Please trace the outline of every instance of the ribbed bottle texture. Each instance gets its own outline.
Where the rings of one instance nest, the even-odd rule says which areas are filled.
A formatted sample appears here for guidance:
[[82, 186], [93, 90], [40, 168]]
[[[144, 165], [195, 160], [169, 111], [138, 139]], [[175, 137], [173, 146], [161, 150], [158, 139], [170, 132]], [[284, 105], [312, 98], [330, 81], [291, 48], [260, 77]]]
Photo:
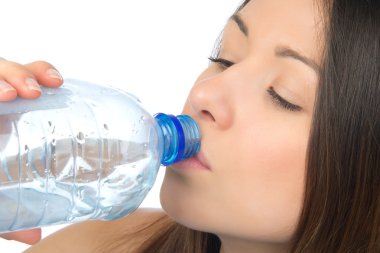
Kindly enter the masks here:
[[163, 135], [163, 139], [164, 151], [162, 156], [161, 163], [166, 166], [184, 159], [188, 158], [192, 156], [198, 152], [200, 147], [200, 134], [199, 129], [197, 125], [192, 118], [186, 115], [180, 115], [176, 117], [172, 115], [162, 114], [164, 113], [155, 114], [155, 118], [162, 131]]
[[200, 145], [200, 136], [198, 127], [192, 118], [185, 115], [173, 116], [160, 113], [153, 118], [134, 97], [120, 90], [67, 79], [60, 89], [44, 88], [41, 98], [34, 100], [18, 99], [12, 103], [0, 103], [0, 232], [11, 231], [48, 225], [82, 221], [92, 219], [116, 219], [127, 215], [139, 206], [154, 183], [160, 163], [166, 165], [185, 159], [197, 153]]

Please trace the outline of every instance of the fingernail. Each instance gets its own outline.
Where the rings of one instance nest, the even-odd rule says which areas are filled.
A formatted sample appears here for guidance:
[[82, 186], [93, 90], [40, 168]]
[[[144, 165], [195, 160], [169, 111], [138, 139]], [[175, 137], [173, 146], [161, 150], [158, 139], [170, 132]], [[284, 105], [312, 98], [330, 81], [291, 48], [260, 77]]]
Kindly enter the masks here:
[[35, 79], [31, 78], [26, 78], [25, 83], [26, 83], [29, 90], [33, 90], [41, 92], [41, 89], [39, 85]]
[[6, 93], [10, 91], [14, 91], [15, 89], [9, 84], [5, 81], [1, 80], [0, 81], [0, 89], [2, 93]]
[[60, 73], [55, 69], [48, 69], [47, 71], [47, 75], [51, 78], [56, 79], [63, 80], [63, 79]]

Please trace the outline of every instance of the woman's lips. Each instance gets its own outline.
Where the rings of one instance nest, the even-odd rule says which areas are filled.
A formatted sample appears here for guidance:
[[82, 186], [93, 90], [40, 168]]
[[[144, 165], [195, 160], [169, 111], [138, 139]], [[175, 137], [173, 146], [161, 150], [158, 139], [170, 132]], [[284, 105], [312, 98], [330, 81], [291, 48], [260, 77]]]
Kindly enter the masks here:
[[176, 168], [174, 169], [185, 170], [197, 169], [206, 170], [211, 170], [209, 165], [208, 164], [208, 163], [202, 152], [200, 152], [195, 156], [190, 158], [179, 162], [172, 165], [171, 167]]

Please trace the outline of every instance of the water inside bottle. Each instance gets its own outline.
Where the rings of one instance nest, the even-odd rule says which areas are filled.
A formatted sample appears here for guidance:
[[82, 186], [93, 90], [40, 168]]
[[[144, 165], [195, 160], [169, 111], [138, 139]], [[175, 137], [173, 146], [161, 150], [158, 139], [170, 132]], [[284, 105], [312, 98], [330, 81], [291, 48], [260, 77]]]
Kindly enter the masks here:
[[[22, 167], [20, 171], [4, 173], [4, 162], [0, 174], [0, 183], [2, 187], [0, 193], [0, 203], [8, 208], [0, 208], [0, 228], [7, 228], [13, 230], [43, 226], [47, 224], [55, 224], [93, 219], [113, 219], [121, 217], [131, 212], [138, 207], [151, 187], [151, 180], [146, 180], [147, 174], [146, 169], [152, 161], [149, 151], [141, 151], [148, 146], [144, 144], [123, 142], [119, 140], [108, 140], [101, 151], [103, 158], [98, 157], [99, 145], [94, 145], [91, 150], [87, 145], [84, 157], [72, 157], [69, 152], [55, 153], [52, 169], [48, 171], [44, 165], [43, 156], [38, 156], [46, 151], [40, 150], [34, 150], [27, 147], [21, 157], [28, 157], [27, 161]], [[55, 146], [60, 146], [59, 151], [71, 150], [72, 140], [55, 140]], [[15, 168], [20, 159], [8, 159], [7, 168]], [[25, 180], [19, 184], [12, 182], [12, 176], [18, 177], [20, 172]], [[4, 180], [5, 175], [8, 179], [9, 187]], [[86, 139], [86, 144], [91, 143], [90, 139]], [[84, 141], [80, 137], [79, 144]], [[62, 145], [68, 147], [62, 149]]]

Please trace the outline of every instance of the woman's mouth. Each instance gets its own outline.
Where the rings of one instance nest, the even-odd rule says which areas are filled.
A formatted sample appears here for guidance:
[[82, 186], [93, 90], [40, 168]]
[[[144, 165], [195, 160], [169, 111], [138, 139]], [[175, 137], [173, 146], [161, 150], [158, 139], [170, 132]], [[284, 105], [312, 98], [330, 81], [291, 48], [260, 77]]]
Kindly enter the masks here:
[[172, 167], [179, 170], [194, 170], [198, 169], [203, 170], [211, 170], [206, 159], [201, 151], [195, 156], [190, 158], [179, 162], [172, 165], [170, 166]]

